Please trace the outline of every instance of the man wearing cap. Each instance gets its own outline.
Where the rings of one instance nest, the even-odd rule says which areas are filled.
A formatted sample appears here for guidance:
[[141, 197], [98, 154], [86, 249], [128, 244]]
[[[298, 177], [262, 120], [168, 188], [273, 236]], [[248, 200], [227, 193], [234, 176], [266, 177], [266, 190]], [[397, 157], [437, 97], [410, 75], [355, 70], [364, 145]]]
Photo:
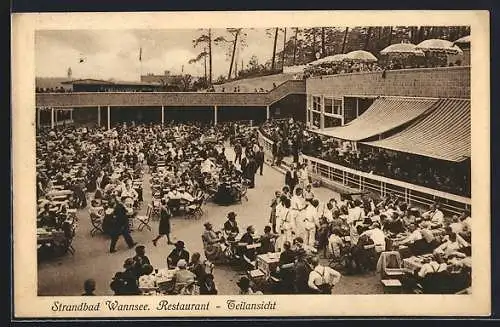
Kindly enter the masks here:
[[189, 260], [190, 255], [189, 252], [184, 249], [185, 245], [183, 241], [180, 240], [175, 243], [175, 247], [172, 251], [168, 256], [167, 259], [167, 263], [169, 268], [174, 268], [181, 259], [184, 259], [187, 263]]
[[175, 266], [179, 269], [174, 273], [173, 280], [175, 282], [174, 291], [177, 294], [185, 287], [195, 282], [196, 275], [187, 269], [187, 261], [184, 259], [179, 259]]

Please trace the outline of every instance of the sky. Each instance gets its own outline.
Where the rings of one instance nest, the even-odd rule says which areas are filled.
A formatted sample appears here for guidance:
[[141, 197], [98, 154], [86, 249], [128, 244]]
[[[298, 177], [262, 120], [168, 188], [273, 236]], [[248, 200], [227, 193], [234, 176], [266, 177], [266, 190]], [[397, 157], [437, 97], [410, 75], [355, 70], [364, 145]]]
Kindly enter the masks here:
[[[161, 74], [167, 69], [173, 74], [180, 74], [184, 65], [184, 72], [196, 76], [204, 76], [203, 61], [189, 65], [188, 60], [196, 57], [203, 49], [204, 45], [200, 44], [197, 49], [193, 47], [193, 40], [203, 32], [197, 29], [164, 30], [38, 30], [35, 35], [35, 64], [37, 77], [66, 77], [69, 66], [75, 78], [113, 79], [117, 80], [136, 81], [140, 80], [141, 70], [143, 75], [148, 73]], [[264, 63], [272, 58], [273, 35], [268, 36], [265, 29], [243, 29], [247, 35], [246, 40], [247, 46], [241, 49], [238, 61], [240, 67], [242, 59], [245, 67], [251, 56], [256, 55], [260, 63]], [[228, 45], [222, 46], [213, 46], [213, 77], [214, 81], [219, 75], [227, 76], [229, 68], [229, 60], [226, 55]], [[212, 34], [216, 36], [222, 35], [231, 40], [230, 36], [225, 29], [213, 29]], [[277, 51], [281, 51], [283, 40], [280, 32]], [[139, 52], [142, 47], [142, 65], [139, 59]], [[84, 62], [80, 64], [80, 58], [85, 58]]]

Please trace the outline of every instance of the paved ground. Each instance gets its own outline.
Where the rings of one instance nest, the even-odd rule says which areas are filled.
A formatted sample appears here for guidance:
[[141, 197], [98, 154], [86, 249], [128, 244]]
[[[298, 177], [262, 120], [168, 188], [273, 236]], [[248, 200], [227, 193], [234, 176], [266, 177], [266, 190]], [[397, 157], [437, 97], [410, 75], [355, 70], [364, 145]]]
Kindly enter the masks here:
[[[96, 295], [109, 295], [114, 294], [108, 286], [115, 272], [122, 270], [122, 266], [125, 259], [134, 255], [134, 249], [129, 250], [122, 238], [118, 241], [117, 253], [109, 254], [109, 239], [99, 235], [91, 238], [90, 233], [91, 225], [87, 210], [78, 211], [79, 224], [76, 236], [74, 240], [75, 254], [38, 262], [38, 295], [81, 295], [84, 280], [88, 278], [95, 278], [97, 286]], [[228, 212], [235, 211], [238, 215], [237, 220], [242, 229], [251, 224], [255, 226], [258, 231], [262, 231], [268, 220], [270, 210], [269, 205], [275, 190], [280, 189], [285, 180], [283, 174], [268, 166], [264, 166], [264, 176], [256, 175], [256, 188], [248, 190], [248, 202], [226, 206], [219, 206], [209, 202], [204, 208], [205, 215], [197, 220], [191, 220], [180, 217], [171, 218], [173, 240], [184, 240], [188, 251], [204, 253], [201, 238], [204, 223], [209, 220], [213, 225], [222, 227]], [[368, 273], [360, 276], [345, 276], [335, 288], [335, 293], [342, 294], [376, 294], [382, 292], [379, 276], [374, 273]], [[135, 230], [132, 234], [135, 241], [146, 246], [146, 252], [154, 267], [166, 267], [166, 258], [173, 246], [167, 245], [164, 237], [155, 248], [151, 240], [155, 237], [158, 227], [158, 222], [152, 222], [152, 232], [145, 230], [141, 232]], [[237, 294], [238, 290], [236, 283], [240, 275], [246, 273], [236, 267], [224, 266], [216, 266], [214, 273], [216, 284], [220, 294]], [[323, 200], [336, 196], [332, 191], [324, 188], [315, 189], [316, 196]], [[151, 195], [148, 178], [145, 178], [144, 189], [145, 204], [151, 199]], [[233, 152], [228, 149], [227, 154], [232, 156]]]

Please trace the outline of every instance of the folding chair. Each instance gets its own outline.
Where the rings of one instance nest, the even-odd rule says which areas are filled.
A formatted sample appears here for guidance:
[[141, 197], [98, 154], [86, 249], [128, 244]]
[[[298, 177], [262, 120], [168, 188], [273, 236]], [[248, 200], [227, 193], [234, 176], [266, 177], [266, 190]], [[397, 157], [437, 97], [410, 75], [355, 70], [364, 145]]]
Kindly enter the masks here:
[[90, 217], [92, 228], [90, 232], [91, 236], [94, 237], [99, 231], [99, 233], [103, 233], [104, 232], [102, 228], [102, 218], [99, 216], [92, 213], [91, 212]]
[[138, 219], [139, 223], [138, 230], [141, 231], [146, 227], [149, 231], [152, 231], [152, 229], [150, 225], [149, 224], [152, 214], [153, 210], [153, 206], [150, 204], [148, 204], [146, 215], [147, 216], [137, 216], [136, 218]]

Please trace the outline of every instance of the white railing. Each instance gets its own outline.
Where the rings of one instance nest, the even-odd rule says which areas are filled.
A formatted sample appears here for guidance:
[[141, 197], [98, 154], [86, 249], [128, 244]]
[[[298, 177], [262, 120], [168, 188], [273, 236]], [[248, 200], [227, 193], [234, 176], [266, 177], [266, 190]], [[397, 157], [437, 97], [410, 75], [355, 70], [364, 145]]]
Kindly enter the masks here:
[[381, 176], [363, 172], [349, 168], [310, 156], [301, 155], [302, 162], [307, 163], [312, 177], [318, 178], [327, 183], [332, 182], [354, 189], [371, 192], [384, 196], [392, 193], [402, 198], [411, 206], [428, 206], [435, 202], [439, 202], [443, 210], [447, 212], [459, 214], [466, 209], [470, 209], [471, 205], [471, 199], [469, 198], [401, 181]]
[[272, 158], [272, 149], [274, 142], [262, 134], [262, 133], [259, 129], [258, 134], [258, 142], [264, 149], [264, 153], [266, 157]]

